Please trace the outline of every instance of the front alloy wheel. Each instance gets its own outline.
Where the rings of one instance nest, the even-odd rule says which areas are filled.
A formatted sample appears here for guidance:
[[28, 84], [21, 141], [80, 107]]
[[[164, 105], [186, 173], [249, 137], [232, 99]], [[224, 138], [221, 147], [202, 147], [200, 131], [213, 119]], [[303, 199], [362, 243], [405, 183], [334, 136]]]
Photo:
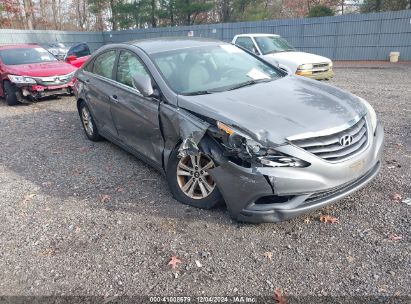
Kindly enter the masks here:
[[223, 201], [221, 194], [215, 182], [208, 171], [218, 166], [209, 155], [201, 152], [195, 155], [190, 155], [180, 158], [178, 155], [178, 146], [170, 156], [167, 167], [166, 174], [168, 184], [174, 198], [182, 203], [199, 208], [210, 209], [216, 206]]
[[177, 181], [180, 188], [183, 193], [189, 197], [193, 199], [202, 199], [206, 198], [214, 191], [215, 187], [215, 183], [207, 171], [215, 167], [213, 160], [205, 154], [201, 153], [197, 155], [189, 155], [184, 157], [179, 160], [177, 167]]

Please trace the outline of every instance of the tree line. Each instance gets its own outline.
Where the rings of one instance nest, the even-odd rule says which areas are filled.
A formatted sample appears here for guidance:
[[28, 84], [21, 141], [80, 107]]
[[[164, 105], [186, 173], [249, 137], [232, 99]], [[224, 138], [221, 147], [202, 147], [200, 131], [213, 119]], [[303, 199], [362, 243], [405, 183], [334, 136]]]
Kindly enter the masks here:
[[0, 0], [0, 28], [29, 29], [45, 29], [87, 31], [121, 30], [139, 28], [173, 26], [212, 23], [263, 20], [283, 18], [313, 17], [362, 12], [373, 12], [410, 9], [411, 5], [411, 0]]

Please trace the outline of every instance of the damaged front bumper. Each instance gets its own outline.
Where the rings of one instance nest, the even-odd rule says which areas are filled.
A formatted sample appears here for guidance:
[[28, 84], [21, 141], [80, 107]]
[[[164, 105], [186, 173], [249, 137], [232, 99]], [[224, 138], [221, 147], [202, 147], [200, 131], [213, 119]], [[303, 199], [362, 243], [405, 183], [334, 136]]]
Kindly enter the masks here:
[[29, 103], [40, 99], [46, 97], [51, 96], [72, 94], [74, 85], [73, 81], [69, 81], [71, 82], [60, 85], [56, 85], [50, 86], [39, 85], [15, 84], [16, 90], [16, 96], [18, 101], [22, 103]]
[[256, 223], [282, 221], [320, 208], [344, 197], [363, 187], [377, 175], [381, 166], [381, 154], [384, 136], [383, 127], [379, 124], [366, 149], [347, 160], [336, 163], [328, 162], [293, 145], [286, 145], [278, 148], [279, 152], [294, 156], [309, 162], [310, 166], [304, 168], [282, 167], [257, 167], [245, 168], [228, 161], [209, 171], [211, 175], [216, 182], [226, 202], [228, 210], [233, 217], [240, 221]]

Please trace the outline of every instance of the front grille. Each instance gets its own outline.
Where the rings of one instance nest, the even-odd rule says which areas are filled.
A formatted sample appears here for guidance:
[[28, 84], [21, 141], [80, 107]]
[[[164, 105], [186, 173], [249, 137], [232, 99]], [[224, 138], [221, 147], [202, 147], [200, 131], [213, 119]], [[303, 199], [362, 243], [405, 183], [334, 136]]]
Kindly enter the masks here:
[[316, 63], [318, 64], [313, 64], [313, 67], [316, 68], [327, 68], [328, 70], [329, 66], [329, 63]]
[[[347, 129], [337, 133], [330, 135], [311, 138], [302, 139], [291, 141], [291, 143], [327, 161], [341, 161], [355, 154], [363, 149], [367, 145], [368, 139], [368, 133], [367, 124], [364, 117]], [[351, 136], [351, 144], [345, 146], [340, 143], [341, 138], [345, 136]]]
[[72, 78], [72, 75], [68, 74], [69, 75], [65, 75], [46, 77], [35, 77], [34, 79], [36, 80], [37, 84], [45, 86], [53, 86], [62, 85], [66, 84], [70, 82]]
[[330, 67], [329, 63], [315, 63], [317, 64], [313, 64], [312, 74], [317, 74], [324, 73], [329, 71]]

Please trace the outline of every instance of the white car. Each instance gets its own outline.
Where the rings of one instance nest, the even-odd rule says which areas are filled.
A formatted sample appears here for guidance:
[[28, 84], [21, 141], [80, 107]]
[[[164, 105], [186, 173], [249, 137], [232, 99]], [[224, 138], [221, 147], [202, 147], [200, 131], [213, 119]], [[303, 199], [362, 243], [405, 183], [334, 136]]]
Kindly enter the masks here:
[[278, 35], [272, 34], [242, 34], [234, 36], [232, 43], [237, 45], [261, 57], [265, 60], [273, 64], [278, 66], [289, 73], [304, 76], [311, 78], [320, 80], [329, 79], [334, 76], [333, 65], [332, 61], [328, 58], [314, 54], [296, 51], [286, 40]]

